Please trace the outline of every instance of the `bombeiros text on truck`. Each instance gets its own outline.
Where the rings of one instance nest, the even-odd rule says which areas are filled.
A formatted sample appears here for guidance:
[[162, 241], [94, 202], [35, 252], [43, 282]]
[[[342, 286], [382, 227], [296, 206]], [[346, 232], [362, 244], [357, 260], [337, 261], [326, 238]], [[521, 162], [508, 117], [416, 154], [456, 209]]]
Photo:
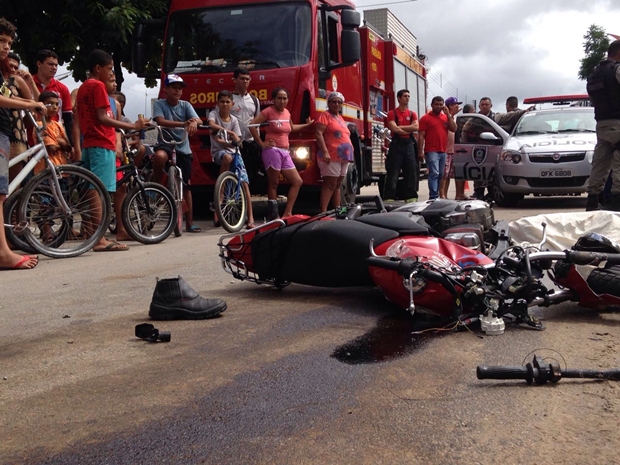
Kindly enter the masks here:
[[[377, 182], [381, 184], [385, 175], [385, 144], [377, 134], [384, 125], [384, 113], [397, 106], [396, 91], [407, 88], [411, 93], [410, 108], [420, 115], [424, 113], [427, 92], [426, 69], [415, 38], [388, 9], [365, 10], [363, 26], [353, 3], [347, 0], [311, 0], [274, 2], [256, 1], [234, 1], [172, 0], [167, 19], [140, 22], [134, 31], [132, 69], [141, 77], [160, 78], [169, 73], [180, 74], [186, 83], [183, 99], [189, 100], [203, 120], [216, 105], [216, 98], [220, 90], [233, 90], [233, 72], [238, 67], [245, 67], [251, 74], [250, 92], [258, 98], [262, 109], [271, 104], [271, 91], [277, 87], [285, 87], [291, 94], [288, 106], [294, 123], [304, 123], [309, 116], [314, 119], [327, 108], [326, 96], [332, 91], [341, 91], [346, 98], [341, 112], [350, 127], [355, 153], [355, 163], [351, 163], [343, 187], [345, 201], [352, 202], [362, 186]], [[290, 136], [292, 159], [304, 182], [301, 192], [318, 191], [322, 183], [316, 160], [317, 147], [313, 130]], [[211, 193], [220, 169], [211, 159], [209, 131], [200, 131], [191, 140], [193, 160], [192, 189]], [[157, 70], [146, 70], [147, 56], [152, 56], [150, 45], [163, 44], [161, 68]], [[250, 183], [253, 194], [266, 193], [265, 178], [250, 172]]]

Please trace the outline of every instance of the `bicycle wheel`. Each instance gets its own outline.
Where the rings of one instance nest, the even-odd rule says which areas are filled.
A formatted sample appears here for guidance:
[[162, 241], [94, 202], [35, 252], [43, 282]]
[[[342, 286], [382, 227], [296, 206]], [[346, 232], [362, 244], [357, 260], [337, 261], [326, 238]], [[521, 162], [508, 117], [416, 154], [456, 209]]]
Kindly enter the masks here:
[[22, 251], [28, 254], [32, 254], [37, 253], [35, 249], [31, 247], [29, 243], [23, 238], [23, 234], [15, 234], [14, 227], [19, 224], [18, 215], [18, 211], [17, 207], [21, 198], [21, 188], [9, 196], [4, 203], [3, 214], [4, 212], [5, 231], [6, 237], [8, 241], [13, 247]]
[[169, 167], [168, 174], [168, 189], [172, 195], [175, 202], [176, 210], [176, 224], [174, 230], [175, 237], [178, 237], [182, 235], [183, 218], [182, 189], [183, 189], [180, 169], [176, 166], [173, 165]]
[[177, 223], [176, 218], [176, 206], [173, 197], [166, 188], [156, 182], [143, 183], [143, 189], [138, 186], [134, 187], [125, 197], [122, 207], [122, 217], [128, 234], [135, 240], [145, 244], [154, 244], [163, 241], [171, 234]]
[[[23, 189], [18, 209], [20, 221], [28, 221], [29, 225], [24, 234], [25, 239], [40, 253], [55, 258], [64, 258], [78, 256], [93, 248], [103, 237], [110, 223], [111, 203], [109, 195], [102, 182], [93, 174], [84, 168], [72, 165], [62, 165], [56, 167], [54, 172], [47, 170], [39, 174], [29, 181]], [[58, 203], [53, 191], [53, 178], [57, 173], [62, 197], [69, 207], [69, 213], [65, 212]], [[63, 239], [61, 243], [54, 241], [49, 243], [45, 240], [52, 235]]]
[[234, 173], [228, 171], [221, 174], [216, 181], [214, 195], [214, 205], [216, 214], [223, 228], [232, 233], [241, 230], [246, 222], [246, 196], [243, 187]]

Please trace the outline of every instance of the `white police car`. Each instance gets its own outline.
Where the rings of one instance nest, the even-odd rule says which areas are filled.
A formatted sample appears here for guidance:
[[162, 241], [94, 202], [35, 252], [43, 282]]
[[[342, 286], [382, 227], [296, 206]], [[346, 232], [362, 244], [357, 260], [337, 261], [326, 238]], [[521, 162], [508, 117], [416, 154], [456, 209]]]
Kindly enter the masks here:
[[498, 206], [514, 206], [526, 195], [578, 195], [586, 191], [596, 139], [593, 107], [578, 106], [588, 99], [587, 95], [548, 97], [523, 100], [525, 104], [553, 102], [557, 107], [529, 111], [522, 116], [510, 136], [491, 119], [478, 114], [464, 114], [457, 117], [457, 132], [455, 136], [455, 152], [454, 165], [456, 178], [486, 182], [493, 199]]

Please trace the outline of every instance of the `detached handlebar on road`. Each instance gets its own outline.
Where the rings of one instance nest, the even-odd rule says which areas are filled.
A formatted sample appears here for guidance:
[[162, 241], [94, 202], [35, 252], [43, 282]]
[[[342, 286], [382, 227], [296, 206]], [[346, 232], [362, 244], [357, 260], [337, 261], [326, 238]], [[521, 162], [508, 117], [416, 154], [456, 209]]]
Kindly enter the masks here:
[[540, 361], [538, 357], [534, 356], [533, 361], [523, 366], [477, 366], [476, 373], [478, 379], [515, 380], [524, 380], [531, 385], [534, 381], [536, 384], [557, 383], [561, 378], [598, 379], [616, 381], [620, 381], [620, 369], [602, 370], [566, 369], [562, 371], [558, 364], [552, 363], [546, 365]]

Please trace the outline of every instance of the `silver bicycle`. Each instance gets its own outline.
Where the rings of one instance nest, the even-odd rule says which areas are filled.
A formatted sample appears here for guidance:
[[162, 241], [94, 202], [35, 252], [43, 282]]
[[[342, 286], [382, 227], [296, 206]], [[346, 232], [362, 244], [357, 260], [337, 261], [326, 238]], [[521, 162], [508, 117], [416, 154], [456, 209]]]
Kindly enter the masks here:
[[[111, 200], [106, 188], [96, 175], [77, 165], [63, 165], [55, 166], [51, 161], [43, 141], [43, 134], [46, 129], [45, 119], [40, 126], [30, 112], [26, 111], [26, 115], [34, 123], [36, 142], [34, 146], [11, 160], [9, 166], [28, 160], [25, 166], [9, 185], [9, 196], [4, 205], [5, 230], [8, 240], [16, 247], [29, 253], [33, 251], [55, 258], [64, 258], [77, 256], [86, 252], [102, 239], [110, 222]], [[42, 159], [46, 168], [30, 179], [23, 187], [19, 187]]]

